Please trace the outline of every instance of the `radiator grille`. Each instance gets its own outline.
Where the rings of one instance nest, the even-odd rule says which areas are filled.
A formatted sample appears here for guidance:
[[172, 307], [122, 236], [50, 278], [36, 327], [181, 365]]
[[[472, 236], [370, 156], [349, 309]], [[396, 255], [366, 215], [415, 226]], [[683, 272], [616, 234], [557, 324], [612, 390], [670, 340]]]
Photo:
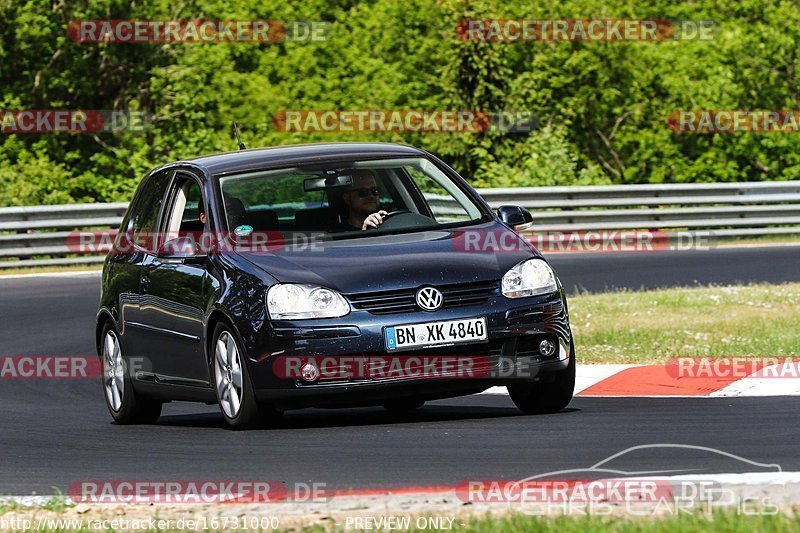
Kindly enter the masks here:
[[[384, 291], [380, 291], [364, 293], [354, 293], [345, 295], [356, 310], [365, 310], [373, 314], [380, 315], [411, 312], [419, 310], [416, 301], [416, 293], [419, 288]], [[488, 281], [447, 285], [435, 287], [442, 292], [444, 299], [442, 309], [454, 308], [483, 303], [491, 297], [499, 294], [498, 281]]]

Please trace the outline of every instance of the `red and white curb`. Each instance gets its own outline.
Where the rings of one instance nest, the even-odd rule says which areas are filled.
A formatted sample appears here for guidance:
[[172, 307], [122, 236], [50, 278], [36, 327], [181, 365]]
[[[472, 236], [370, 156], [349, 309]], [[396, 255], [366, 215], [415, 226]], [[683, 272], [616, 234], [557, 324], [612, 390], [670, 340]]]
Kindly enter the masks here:
[[[745, 376], [738, 375], [680, 376], [668, 365], [578, 364], [576, 372], [575, 396], [586, 397], [747, 397], [774, 396], [800, 396], [800, 370], [796, 363], [765, 365], [752, 374]], [[491, 387], [484, 394], [507, 394], [506, 387]]]

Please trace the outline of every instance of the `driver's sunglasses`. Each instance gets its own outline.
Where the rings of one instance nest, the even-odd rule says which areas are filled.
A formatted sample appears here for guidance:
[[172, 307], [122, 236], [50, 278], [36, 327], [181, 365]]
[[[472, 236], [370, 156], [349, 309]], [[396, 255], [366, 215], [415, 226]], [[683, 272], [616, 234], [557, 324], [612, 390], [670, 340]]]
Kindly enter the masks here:
[[373, 187], [369, 188], [367, 187], [363, 188], [359, 188], [351, 190], [350, 192], [356, 192], [360, 198], [365, 198], [369, 196], [378, 196], [380, 195], [378, 187]]

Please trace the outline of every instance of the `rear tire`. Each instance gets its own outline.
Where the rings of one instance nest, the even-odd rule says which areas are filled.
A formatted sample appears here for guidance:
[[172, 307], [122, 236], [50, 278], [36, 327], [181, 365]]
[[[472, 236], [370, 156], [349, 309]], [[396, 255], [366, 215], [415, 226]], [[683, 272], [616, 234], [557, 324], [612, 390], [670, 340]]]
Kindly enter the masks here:
[[103, 369], [103, 380], [104, 396], [109, 412], [116, 423], [122, 425], [155, 423], [161, 415], [162, 403], [155, 400], [143, 397], [134, 391], [130, 374], [125, 368], [128, 368], [118, 335], [111, 322], [107, 322], [102, 330], [100, 355]]
[[574, 346], [571, 342], [568, 367], [554, 375], [553, 382], [539, 383], [525, 383], [506, 386], [510, 396], [516, 406], [526, 414], [548, 414], [560, 411], [570, 403], [574, 392], [576, 367]]
[[398, 414], [410, 412], [419, 409], [425, 404], [425, 400], [420, 400], [411, 398], [413, 399], [402, 399], [390, 401], [383, 404], [384, 409], [385, 409], [391, 413]]

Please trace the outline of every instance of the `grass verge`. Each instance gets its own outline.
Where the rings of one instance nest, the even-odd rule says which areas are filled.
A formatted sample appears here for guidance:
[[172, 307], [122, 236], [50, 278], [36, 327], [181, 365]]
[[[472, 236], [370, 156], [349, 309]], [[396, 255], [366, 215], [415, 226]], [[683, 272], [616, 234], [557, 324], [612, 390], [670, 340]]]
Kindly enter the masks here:
[[569, 300], [571, 322], [575, 337], [578, 362], [587, 363], [636, 363], [661, 362], [673, 357], [725, 356], [792, 357], [800, 356], [800, 283], [778, 285], [759, 285], [670, 289], [638, 292], [628, 291], [573, 296]]
[[546, 518], [521, 515], [513, 515], [497, 519], [481, 519], [469, 522], [462, 527], [458, 527], [456, 531], [475, 533], [526, 532], [530, 531], [560, 533], [580, 533], [598, 531], [631, 532], [650, 531], [736, 532], [747, 533], [755, 531], [796, 531], [800, 529], [800, 519], [782, 514], [772, 515], [746, 516], [728, 512], [717, 512], [710, 516], [696, 515], [681, 515], [658, 519], [607, 517], [592, 516], [570, 517], [565, 516]]
[[752, 244], [774, 245], [791, 244], [796, 244], [800, 243], [800, 235], [790, 234], [768, 234], [755, 237], [741, 237], [719, 241], [719, 244], [725, 246], [729, 245]]

